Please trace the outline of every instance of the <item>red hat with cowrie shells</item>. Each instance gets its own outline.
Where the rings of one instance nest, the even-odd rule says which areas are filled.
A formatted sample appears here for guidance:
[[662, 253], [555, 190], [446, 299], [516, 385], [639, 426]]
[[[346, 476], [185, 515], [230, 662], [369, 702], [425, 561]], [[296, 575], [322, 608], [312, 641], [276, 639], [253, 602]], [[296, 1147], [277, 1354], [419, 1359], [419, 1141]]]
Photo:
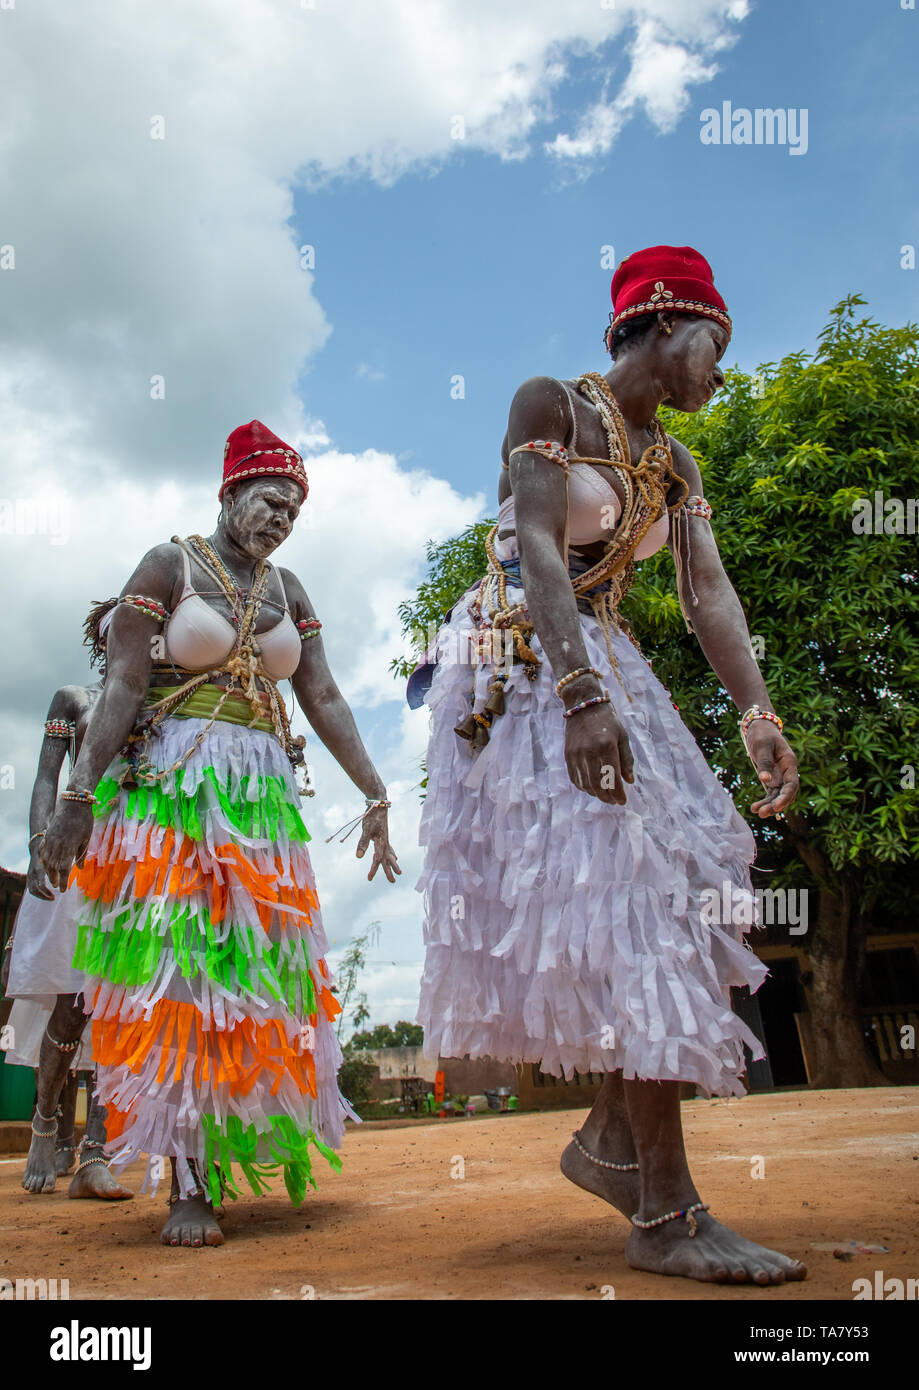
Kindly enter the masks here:
[[239, 427], [230, 434], [225, 444], [223, 480], [218, 495], [220, 499], [228, 486], [244, 479], [265, 476], [287, 477], [297, 482], [302, 490], [305, 502], [309, 488], [301, 456], [257, 419]]
[[714, 286], [712, 269], [706, 259], [691, 246], [677, 247], [660, 245], [635, 252], [621, 262], [612, 279], [611, 292], [614, 309], [609, 332], [641, 314], [665, 311], [711, 317], [731, 334], [732, 326], [725, 302]]

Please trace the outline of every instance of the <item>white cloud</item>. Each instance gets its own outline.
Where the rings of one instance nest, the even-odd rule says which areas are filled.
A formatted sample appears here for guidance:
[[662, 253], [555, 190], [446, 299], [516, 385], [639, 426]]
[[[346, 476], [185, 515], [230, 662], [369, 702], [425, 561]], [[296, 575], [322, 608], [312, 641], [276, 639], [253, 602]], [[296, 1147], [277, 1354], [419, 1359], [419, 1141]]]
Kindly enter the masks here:
[[650, 14], [637, 20], [632, 40], [628, 46], [629, 70], [618, 92], [612, 97], [606, 95], [586, 110], [574, 135], [561, 133], [545, 144], [546, 152], [588, 170], [592, 161], [609, 151], [625, 124], [640, 109], [663, 134], [672, 130], [687, 107], [693, 86], [712, 80], [719, 68], [712, 58], [736, 41], [736, 34], [722, 27], [725, 17], [738, 22], [747, 14], [746, 0], [737, 0], [731, 4], [705, 8], [682, 5], [633, 7], [638, 10], [651, 9], [670, 10], [671, 14]]

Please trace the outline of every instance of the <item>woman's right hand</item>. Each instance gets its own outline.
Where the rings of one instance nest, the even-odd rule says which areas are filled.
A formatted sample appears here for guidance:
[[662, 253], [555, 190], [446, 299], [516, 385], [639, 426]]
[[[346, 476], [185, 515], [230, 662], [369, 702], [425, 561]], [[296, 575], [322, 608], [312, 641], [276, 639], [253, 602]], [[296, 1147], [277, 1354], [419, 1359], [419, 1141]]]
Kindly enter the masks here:
[[33, 843], [26, 881], [26, 889], [31, 895], [44, 900], [53, 901], [54, 895], [47, 882], [45, 869], [40, 857], [41, 845], [45, 836], [43, 836]]
[[92, 808], [89, 803], [62, 799], [56, 809], [41, 844], [41, 859], [51, 885], [61, 892], [67, 889], [70, 872], [75, 862], [81, 862], [89, 842], [93, 826]]
[[580, 711], [566, 720], [565, 748], [566, 762], [570, 778], [577, 787], [605, 802], [625, 805], [625, 782], [634, 783], [634, 764], [628, 737], [611, 704], [604, 702]]

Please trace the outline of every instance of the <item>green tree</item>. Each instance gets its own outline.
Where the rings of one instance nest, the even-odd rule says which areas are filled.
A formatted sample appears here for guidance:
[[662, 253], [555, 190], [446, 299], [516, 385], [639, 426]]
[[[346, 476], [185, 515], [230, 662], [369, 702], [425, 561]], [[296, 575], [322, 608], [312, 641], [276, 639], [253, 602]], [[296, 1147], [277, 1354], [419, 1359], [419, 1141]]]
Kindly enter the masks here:
[[[359, 1029], [370, 1017], [366, 993], [359, 988], [360, 975], [365, 968], [368, 948], [377, 945], [381, 923], [375, 922], [352, 940], [337, 970], [334, 991], [342, 1007], [337, 1026], [337, 1035], [340, 1040], [346, 1021], [354, 1029]], [[359, 1052], [352, 1038], [342, 1046], [342, 1061], [338, 1075], [338, 1084], [341, 1091], [359, 1114], [371, 1103], [374, 1068]]]
[[389, 1047], [419, 1047], [423, 1045], [423, 1026], [400, 1019], [395, 1025], [381, 1024], [372, 1029], [353, 1034], [350, 1040], [351, 1045], [355, 1048], [371, 1050]]
[[338, 1076], [338, 1084], [342, 1093], [349, 1101], [360, 1116], [373, 1101], [373, 1084], [375, 1068], [350, 1041], [342, 1048], [342, 1061]]
[[366, 994], [358, 988], [359, 977], [366, 965], [366, 955], [368, 947], [375, 946], [379, 940], [380, 922], [375, 922], [352, 940], [336, 972], [336, 983], [333, 991], [339, 998], [342, 1010], [338, 1018], [337, 1035], [340, 1040], [346, 1019], [352, 1029], [359, 1029], [370, 1017]]
[[[919, 499], [919, 329], [883, 327], [856, 312], [865, 301], [854, 294], [835, 306], [815, 354], [793, 353], [751, 375], [732, 370], [716, 401], [692, 417], [661, 410], [665, 426], [691, 449], [700, 464], [721, 555], [747, 616], [756, 654], [800, 764], [802, 792], [783, 822], [749, 817], [757, 842], [757, 866], [770, 869], [769, 887], [807, 886], [816, 902], [805, 940], [812, 967], [816, 1086], [874, 1085], [884, 1081], [865, 1041], [858, 998], [866, 935], [879, 924], [906, 926], [906, 905], [919, 887], [919, 796], [915, 787], [919, 748], [919, 566], [915, 529], [898, 525], [893, 507], [884, 532], [859, 532], [860, 499]], [[741, 807], [760, 793], [737, 728], [737, 711], [682, 623], [671, 558], [665, 549], [641, 565], [623, 609], [635, 635], [721, 782]], [[485, 572], [483, 537], [488, 522], [443, 545], [427, 547], [431, 572], [415, 603], [402, 606], [403, 631], [426, 626]]]
[[426, 557], [429, 568], [428, 576], [420, 585], [414, 600], [400, 603], [398, 611], [403, 636], [408, 637], [415, 653], [414, 658], [395, 657], [389, 665], [396, 678], [407, 679], [416, 661], [432, 643], [446, 611], [482, 576], [486, 567], [485, 538], [495, 523], [491, 519], [469, 525], [461, 534], [438, 544], [432, 541], [426, 542]]

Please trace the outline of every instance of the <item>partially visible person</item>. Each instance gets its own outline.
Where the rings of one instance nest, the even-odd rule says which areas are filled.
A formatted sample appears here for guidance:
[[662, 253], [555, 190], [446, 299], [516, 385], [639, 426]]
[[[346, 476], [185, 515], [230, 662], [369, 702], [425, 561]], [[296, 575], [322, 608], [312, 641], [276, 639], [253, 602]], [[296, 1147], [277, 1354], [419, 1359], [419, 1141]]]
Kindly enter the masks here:
[[[84, 625], [84, 641], [102, 672], [100, 679], [88, 687], [68, 685], [55, 692], [48, 712], [30, 806], [30, 856], [25, 893], [14, 926], [6, 994], [15, 1001], [8, 1020], [13, 1042], [6, 1061], [37, 1068], [37, 1095], [30, 1147], [22, 1186], [31, 1193], [50, 1193], [75, 1164], [74, 1130], [79, 1072], [91, 1069], [91, 1050], [83, 1036], [87, 1021], [82, 998], [83, 974], [71, 966], [77, 939], [77, 917], [82, 900], [77, 889], [58, 890], [48, 884], [40, 856], [40, 845], [56, 806], [61, 769], [68, 754], [73, 768], [104, 682], [105, 628], [117, 601], [113, 598], [94, 605]], [[134, 1194], [113, 1179], [106, 1165], [105, 1108], [91, 1096], [79, 1160], [67, 1194], [73, 1198], [126, 1199]]]

